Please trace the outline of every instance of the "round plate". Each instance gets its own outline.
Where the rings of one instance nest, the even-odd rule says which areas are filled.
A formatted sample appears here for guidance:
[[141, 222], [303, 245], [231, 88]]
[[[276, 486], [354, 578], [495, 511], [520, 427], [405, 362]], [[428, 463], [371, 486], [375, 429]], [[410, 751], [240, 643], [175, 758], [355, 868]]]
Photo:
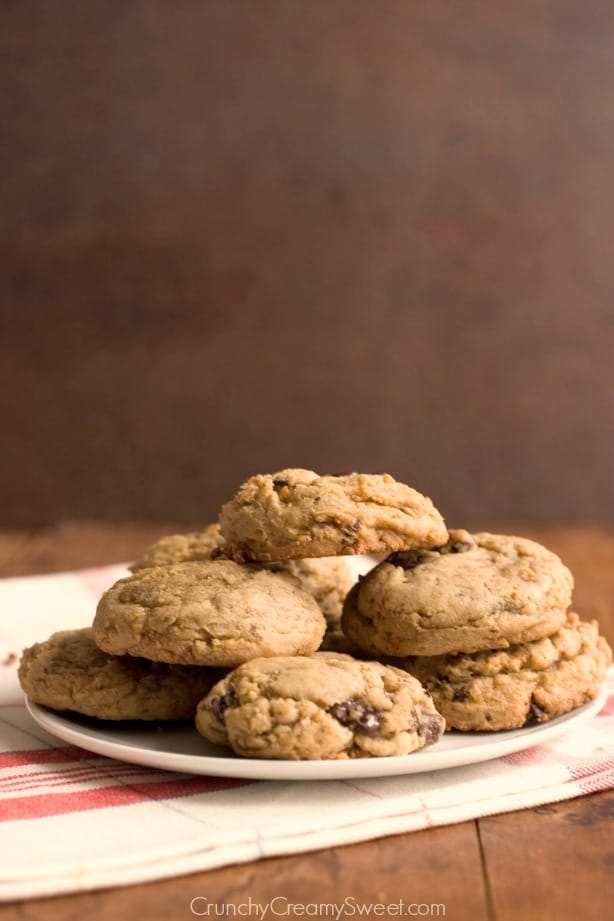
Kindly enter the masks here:
[[156, 725], [102, 721], [73, 714], [55, 712], [27, 701], [27, 707], [31, 715], [40, 726], [58, 738], [98, 754], [145, 766], [187, 773], [264, 780], [336, 780], [420, 773], [482, 762], [525, 749], [567, 732], [590, 719], [603, 707], [606, 695], [603, 687], [598, 697], [588, 704], [553, 720], [522, 729], [488, 733], [447, 733], [434, 745], [410, 755], [333, 761], [281, 761], [239, 758], [228, 750], [217, 747], [203, 739], [191, 724]]

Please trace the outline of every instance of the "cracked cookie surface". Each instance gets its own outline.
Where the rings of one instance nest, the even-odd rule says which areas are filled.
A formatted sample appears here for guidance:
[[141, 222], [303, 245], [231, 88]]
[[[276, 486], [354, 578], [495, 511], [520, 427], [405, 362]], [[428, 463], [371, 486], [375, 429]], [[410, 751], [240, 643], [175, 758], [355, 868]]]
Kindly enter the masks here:
[[512, 729], [549, 720], [585, 704], [596, 696], [612, 658], [612, 653], [605, 639], [599, 635], [597, 622], [582, 622], [575, 613], [569, 613], [563, 627], [551, 636], [528, 643], [513, 646], [506, 650], [486, 651], [470, 654], [410, 658], [398, 663], [420, 681], [432, 694], [437, 709], [445, 716], [447, 729], [486, 731]]
[[429, 499], [410, 487], [396, 481], [388, 474], [351, 474], [336, 476], [320, 476], [313, 471], [295, 468], [252, 477], [241, 486], [235, 497], [223, 506], [220, 515], [220, 527], [226, 542], [228, 555], [237, 560], [262, 562], [369, 553], [380, 553], [421, 546], [432, 546], [445, 542], [447, 533], [442, 517]]
[[448, 541], [441, 548], [393, 553], [361, 579], [346, 597], [342, 619], [343, 632], [368, 653], [396, 657], [477, 651], [499, 648], [540, 638], [556, 631], [564, 623], [573, 585], [572, 575], [556, 555], [539, 544], [526, 538], [478, 533], [473, 535], [461, 530], [451, 532]]
[[188, 562], [140, 570], [118, 582], [105, 593], [99, 602], [93, 626], [96, 643], [106, 652], [141, 656], [155, 661], [199, 665], [234, 666], [257, 656], [309, 654], [317, 649], [324, 635], [326, 622], [315, 600], [284, 577], [268, 571], [240, 565], [227, 559], [201, 562]]
[[200, 667], [161, 664], [129, 656], [113, 656], [100, 650], [94, 640], [91, 628], [57, 632], [44, 642], [37, 643], [23, 651], [18, 673], [21, 686], [32, 702], [57, 710], [70, 710], [89, 716], [107, 720], [180, 720], [193, 718], [198, 703], [220, 676], [220, 670]]
[[198, 707], [196, 725], [199, 732], [211, 742], [229, 747], [242, 756], [256, 758], [307, 760], [403, 755], [437, 741], [444, 729], [444, 721], [420, 683], [404, 671], [375, 662], [359, 662], [348, 656], [332, 653], [317, 653], [310, 656], [286, 657], [253, 660], [237, 668], [214, 686]]

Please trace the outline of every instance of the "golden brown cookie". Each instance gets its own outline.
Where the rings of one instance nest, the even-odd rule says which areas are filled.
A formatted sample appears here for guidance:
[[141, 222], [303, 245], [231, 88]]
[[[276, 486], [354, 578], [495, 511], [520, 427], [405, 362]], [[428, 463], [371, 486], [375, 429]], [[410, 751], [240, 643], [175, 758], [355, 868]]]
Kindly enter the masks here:
[[220, 670], [200, 667], [161, 664], [130, 656], [114, 656], [101, 651], [94, 641], [91, 628], [54, 633], [49, 639], [24, 650], [18, 672], [21, 686], [32, 702], [57, 710], [68, 710], [105, 720], [180, 720], [194, 717], [199, 701], [220, 677]]
[[472, 535], [465, 531], [452, 531], [446, 544], [438, 548], [394, 553], [363, 577], [346, 598], [342, 620], [343, 632], [368, 653], [398, 657], [410, 655], [432, 655], [500, 648], [537, 639], [555, 632], [564, 623], [573, 585], [572, 575], [556, 555], [539, 544], [523, 538], [482, 533]]
[[[257, 564], [274, 572], [286, 575], [294, 581], [296, 585], [311, 594], [319, 605], [330, 627], [340, 622], [343, 601], [354, 580], [346, 560], [341, 557], [323, 557], [311, 559]], [[148, 548], [130, 568], [133, 572], [152, 567], [192, 561], [204, 561], [227, 558], [224, 549], [224, 542], [217, 524], [213, 524], [201, 531], [165, 536]]]
[[354, 577], [344, 557], [321, 557], [312, 559], [294, 560], [264, 564], [256, 564], [293, 580], [296, 585], [311, 595], [315, 599], [323, 613], [329, 629], [340, 624], [344, 599], [354, 583]]
[[223, 540], [217, 523], [209, 525], [200, 531], [164, 536], [145, 550], [141, 557], [130, 566], [132, 573], [142, 569], [190, 561], [206, 561], [222, 556]]
[[168, 663], [225, 666], [234, 666], [258, 656], [307, 654], [317, 650], [324, 634], [326, 622], [315, 600], [284, 577], [261, 569], [241, 565], [228, 560], [189, 562], [140, 570], [118, 582], [105, 593], [99, 602], [93, 626], [95, 640], [102, 649], [115, 655], [128, 654]]
[[444, 729], [444, 721], [419, 683], [404, 671], [375, 662], [359, 662], [345, 655], [318, 653], [312, 656], [282, 657], [252, 660], [237, 668], [216, 685], [199, 705], [196, 718], [197, 730], [214, 744], [230, 746], [238, 755], [255, 758], [305, 760], [404, 755], [437, 741]]
[[416, 547], [428, 547], [446, 542], [447, 532], [442, 518], [429, 499], [410, 487], [396, 481], [388, 474], [350, 474], [338, 476], [320, 476], [315, 472], [298, 468], [282, 470], [278, 473], [254, 476], [242, 485], [235, 497], [223, 506], [220, 516], [220, 528], [226, 542], [226, 553], [235, 560], [267, 562], [292, 559], [386, 552]]
[[500, 650], [454, 655], [408, 658], [397, 663], [421, 682], [432, 694], [437, 709], [445, 716], [447, 729], [482, 731], [512, 729], [554, 718], [586, 703], [596, 697], [608, 666], [612, 660], [612, 653], [605, 639], [599, 635], [597, 622], [582, 622], [576, 614], [569, 613], [563, 627], [552, 636]]

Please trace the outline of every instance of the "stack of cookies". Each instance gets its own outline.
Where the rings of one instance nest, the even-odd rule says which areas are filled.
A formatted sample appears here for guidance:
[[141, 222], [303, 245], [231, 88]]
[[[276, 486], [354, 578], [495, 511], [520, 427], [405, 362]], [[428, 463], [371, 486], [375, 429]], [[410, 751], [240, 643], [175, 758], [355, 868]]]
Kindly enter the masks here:
[[[431, 500], [387, 475], [354, 474], [322, 477], [309, 470], [293, 469], [250, 478], [221, 510], [218, 522], [197, 533], [164, 537], [131, 566], [132, 574], [117, 583], [101, 597], [92, 628], [61, 633], [24, 651], [20, 667], [21, 685], [33, 702], [104, 719], [194, 719], [203, 737], [246, 758], [329, 759], [409, 754], [437, 741], [445, 728], [462, 730], [507, 729], [550, 718], [583, 704], [596, 695], [612, 655], [594, 623], [585, 623], [569, 611], [573, 577], [558, 558], [540, 545], [525, 539], [449, 530]], [[346, 558], [358, 554], [386, 554], [386, 558], [356, 583]]]
[[438, 711], [445, 717], [447, 729], [488, 731], [518, 728], [557, 717], [594, 699], [613, 655], [595, 622], [585, 622], [569, 611], [574, 577], [553, 552], [526, 538], [450, 530], [448, 540], [438, 548], [393, 552], [354, 586], [345, 600], [342, 622], [344, 633], [366, 653], [392, 661], [419, 679], [432, 696]]

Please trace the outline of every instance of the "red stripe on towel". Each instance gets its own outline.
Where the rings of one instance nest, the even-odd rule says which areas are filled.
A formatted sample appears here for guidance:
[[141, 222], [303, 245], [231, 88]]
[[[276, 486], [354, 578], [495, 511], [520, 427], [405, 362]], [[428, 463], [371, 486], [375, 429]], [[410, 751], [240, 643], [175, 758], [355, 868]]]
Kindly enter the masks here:
[[126, 785], [121, 784], [80, 792], [47, 793], [43, 795], [32, 795], [0, 801], [0, 821], [35, 818], [109, 807], [128, 805], [146, 801], [152, 801], [202, 793], [213, 793], [252, 783], [251, 781], [219, 777], [188, 777], [172, 781], [158, 781]]

